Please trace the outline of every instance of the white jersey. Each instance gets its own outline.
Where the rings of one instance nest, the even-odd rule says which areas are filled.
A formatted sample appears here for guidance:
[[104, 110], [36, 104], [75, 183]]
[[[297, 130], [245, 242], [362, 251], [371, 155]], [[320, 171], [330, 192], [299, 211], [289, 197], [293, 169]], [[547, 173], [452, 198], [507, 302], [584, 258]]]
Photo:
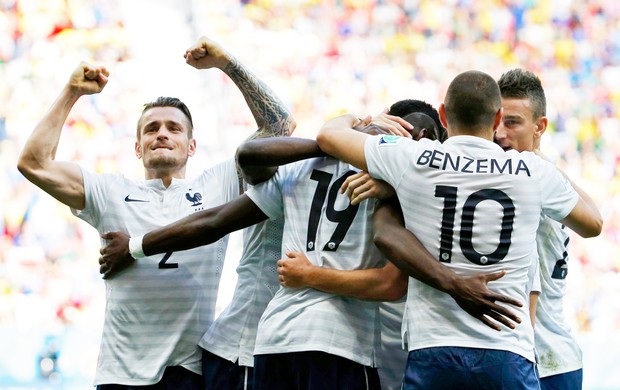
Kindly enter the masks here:
[[[528, 283], [526, 287], [528, 292], [532, 293], [536, 293], [540, 294], [541, 290], [540, 269], [540, 265], [538, 261], [533, 261], [530, 266], [528, 273]], [[538, 260], [538, 253], [536, 257]]]
[[212, 353], [225, 359], [236, 362], [241, 366], [253, 367], [254, 361], [253, 355], [258, 323], [261, 316], [267, 305], [279, 287], [277, 268], [277, 261], [281, 256], [282, 233], [284, 224], [283, 217], [273, 221], [268, 220], [246, 228], [243, 232], [243, 251], [236, 270], [238, 275], [236, 287], [231, 301], [210, 327], [200, 342], [200, 346]]
[[[94, 384], [123, 384], [135, 386], [153, 384], [160, 380], [166, 366], [182, 366], [196, 373], [201, 374], [201, 351], [198, 345], [199, 340], [214, 318], [216, 298], [227, 244], [227, 237], [209, 245], [189, 250], [149, 256], [135, 262], [132, 266], [106, 281], [106, 304], [101, 344]], [[139, 236], [198, 211], [230, 201], [240, 193], [234, 160], [230, 160], [205, 171], [193, 180], [174, 179], [167, 189], [159, 179], [134, 182], [121, 175], [95, 174], [83, 171], [86, 205], [84, 210], [73, 212], [101, 232], [121, 231], [131, 236]]]
[[[246, 193], [261, 210], [271, 219], [285, 218], [282, 251], [305, 252], [312, 265], [337, 269], [361, 269], [384, 266], [385, 260], [372, 242], [372, 217], [375, 201], [365, 201], [356, 206], [351, 205], [346, 194], [340, 194], [339, 187], [348, 176], [358, 171], [354, 167], [329, 157], [321, 157], [281, 166], [273, 178], [250, 189]], [[375, 365], [375, 354], [380, 343], [378, 304], [331, 294], [308, 288], [302, 289], [280, 288], [267, 307], [259, 323], [254, 355], [307, 351], [321, 351], [346, 358], [367, 366]]]
[[379, 356], [380, 364], [378, 371], [382, 390], [396, 390], [401, 389], [408, 356], [408, 352], [404, 345], [402, 331], [406, 300], [406, 296], [402, 299], [397, 301], [380, 303], [381, 329], [381, 348]]
[[[578, 202], [578, 196], [570, 184], [554, 166], [531, 153], [505, 152], [496, 144], [478, 137], [468, 136], [454, 136], [442, 143], [425, 139], [418, 141], [392, 136], [373, 136], [365, 142], [365, 154], [370, 173], [373, 177], [387, 181], [395, 188], [404, 214], [406, 225], [432, 254], [458, 274], [466, 276], [503, 270], [508, 271], [504, 277], [489, 284], [489, 288], [498, 293], [512, 297], [524, 303], [528, 302], [528, 272], [532, 261], [536, 261], [535, 240], [540, 215], [545, 214], [557, 219], [563, 219]], [[410, 350], [440, 346], [451, 346], [507, 350], [534, 361], [534, 338], [527, 304], [520, 308], [510, 307], [523, 321], [513, 330], [503, 328], [501, 332], [494, 331], [461, 309], [450, 296], [410, 277], [407, 307], [407, 336]]]
[[563, 313], [563, 300], [566, 289], [566, 279], [569, 261], [567, 247], [569, 240], [569, 235], [564, 226], [560, 223], [545, 217], [542, 217], [537, 233], [537, 242], [540, 259], [540, 267], [542, 290], [538, 302], [535, 321], [535, 344], [539, 359], [539, 371], [541, 378], [577, 370], [582, 368], [582, 352], [576, 340], [572, 335]]

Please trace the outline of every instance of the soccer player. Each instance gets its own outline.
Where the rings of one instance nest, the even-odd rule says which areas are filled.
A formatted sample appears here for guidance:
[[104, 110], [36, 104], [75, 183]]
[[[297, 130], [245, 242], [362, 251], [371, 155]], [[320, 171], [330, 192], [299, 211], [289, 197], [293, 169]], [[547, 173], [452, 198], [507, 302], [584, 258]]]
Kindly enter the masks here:
[[[141, 250], [150, 255], [169, 251], [186, 249], [198, 245], [206, 244], [231, 231], [266, 218], [265, 214], [258, 210], [255, 204], [249, 201], [246, 194], [238, 199], [220, 207], [195, 214], [185, 219], [150, 233], [143, 237], [142, 250], [137, 244], [139, 254]], [[405, 294], [406, 282], [401, 273], [392, 266], [396, 273], [390, 271], [387, 267], [353, 271], [349, 273], [358, 276], [355, 280], [348, 278], [346, 283], [340, 283], [339, 275], [315, 279], [325, 281], [323, 291], [365, 299], [395, 299]], [[256, 140], [242, 145], [238, 154], [242, 168], [248, 165], [254, 167], [266, 164], [283, 164], [303, 158], [323, 155], [312, 140], [297, 139], [280, 139], [278, 140]], [[113, 239], [102, 251], [104, 263], [113, 264], [128, 254], [128, 237], [121, 234], [115, 234]], [[422, 127], [417, 128], [420, 132], [419, 136], [424, 136], [427, 132]], [[131, 238], [134, 242], [142, 238]], [[433, 121], [426, 117], [427, 123]], [[427, 128], [432, 131], [432, 125]], [[400, 340], [400, 331], [397, 336]], [[339, 271], [326, 269], [326, 271]], [[253, 179], [248, 177], [248, 182]], [[380, 122], [380, 118], [374, 119]]]
[[[278, 268], [281, 285], [291, 288], [311, 287], [335, 294], [349, 296], [360, 299], [391, 299], [378, 303], [381, 322], [381, 347], [378, 353], [379, 366], [378, 371], [382, 389], [391, 390], [400, 388], [408, 352], [403, 347], [403, 340], [401, 332], [405, 303], [405, 296], [399, 297], [400, 290], [394, 286], [405, 282], [399, 279], [406, 279], [406, 275], [389, 262], [382, 268], [348, 271], [331, 269], [312, 265], [302, 253], [288, 253], [286, 257], [278, 262]], [[437, 111], [428, 103], [413, 99], [405, 99], [391, 105], [387, 114], [402, 117], [414, 126], [411, 133], [413, 139], [425, 138], [442, 140], [446, 139], [446, 132], [440, 122]], [[356, 204], [370, 197], [384, 198], [395, 194], [391, 188], [386, 192], [377, 181], [372, 180], [367, 173], [361, 172], [348, 177], [341, 188], [349, 194], [352, 204]]]
[[[185, 104], [175, 98], [160, 98], [145, 105], [137, 127], [136, 156], [144, 161], [145, 181], [133, 182], [118, 174], [94, 174], [71, 162], [57, 161], [55, 155], [63, 125], [80, 96], [100, 93], [107, 84], [109, 73], [105, 67], [81, 63], [74, 71], [51, 108], [34, 129], [19, 159], [18, 168], [29, 180], [72, 209], [77, 216], [90, 224], [103, 234], [113, 230], [138, 235], [208, 207], [218, 205], [238, 196], [240, 192], [239, 176], [234, 158], [206, 170], [193, 180], [185, 177], [187, 160], [196, 150], [191, 114]], [[95, 380], [98, 389], [133, 389], [156, 386], [160, 389], [202, 389], [200, 337], [213, 321], [217, 292], [228, 239], [222, 239], [212, 245], [181, 252], [169, 252], [162, 256], [150, 257], [132, 265], [105, 281], [107, 294], [103, 333]], [[185, 52], [186, 63], [198, 69], [218, 68], [228, 75], [240, 89], [259, 126], [255, 136], [288, 135], [294, 122], [289, 113], [271, 91], [234, 57], [215, 42], [203, 37]]]
[[[502, 116], [500, 90], [494, 79], [483, 72], [469, 71], [458, 75], [449, 85], [445, 99], [439, 110], [441, 120], [448, 130], [449, 138], [443, 143], [425, 140], [415, 141], [393, 136], [370, 136], [351, 130], [360, 120], [354, 115], [345, 115], [328, 121], [319, 132], [316, 140], [323, 151], [370, 173], [374, 178], [386, 181], [396, 190], [407, 227], [437, 259], [461, 275], [473, 275], [485, 272], [506, 271], [506, 275], [493, 286], [493, 290], [525, 302], [528, 270], [536, 255], [534, 244], [537, 226], [541, 214], [563, 222], [584, 237], [600, 235], [602, 221], [599, 213], [583, 200], [561, 173], [551, 164], [532, 154], [504, 151], [492, 142], [494, 130], [499, 126]], [[480, 312], [478, 322], [464, 313], [448, 295], [410, 277], [406, 318], [409, 353], [404, 384], [404, 388], [463, 389], [479, 388], [483, 384], [492, 388], [535, 389], [539, 386], [535, 368], [533, 333], [527, 308], [515, 308], [523, 320], [513, 328], [491, 331], [484, 324], [486, 314]], [[402, 250], [408, 245], [407, 241], [394, 243], [393, 255], [388, 258], [409, 274], [416, 274], [415, 256]]]
[[[543, 215], [538, 228], [536, 240], [539, 257], [541, 284], [541, 293], [536, 307], [535, 324], [535, 344], [539, 362], [538, 366], [542, 389], [581, 389], [583, 380], [582, 367], [582, 353], [563, 314], [563, 301], [566, 290], [566, 279], [569, 262], [567, 247], [570, 238], [566, 226]], [[504, 150], [531, 151], [540, 152], [540, 140], [547, 127], [546, 106], [545, 94], [539, 78], [532, 72], [517, 68], [504, 73], [498, 81], [502, 97], [503, 118], [495, 134], [495, 140]], [[595, 207], [589, 196], [577, 184], [571, 183], [578, 193]]]

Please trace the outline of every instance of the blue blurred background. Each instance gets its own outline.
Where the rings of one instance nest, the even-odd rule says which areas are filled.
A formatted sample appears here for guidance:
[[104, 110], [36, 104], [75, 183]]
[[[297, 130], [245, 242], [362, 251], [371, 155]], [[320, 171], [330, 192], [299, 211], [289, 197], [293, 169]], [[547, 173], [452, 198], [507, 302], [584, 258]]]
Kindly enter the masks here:
[[[38, 119], [43, 115], [75, 66], [82, 60], [108, 66], [112, 75], [103, 93], [78, 101], [63, 133], [56, 158], [74, 161], [93, 171], [122, 172], [133, 178], [142, 178], [142, 168], [133, 151], [135, 128], [142, 104], [162, 95], [177, 96], [187, 103], [193, 112], [199, 151], [190, 161], [188, 175], [231, 156], [239, 142], [255, 129], [251, 114], [233, 84], [218, 70], [198, 71], [186, 65], [181, 55], [201, 35], [210, 36], [238, 57], [279, 94], [298, 120], [297, 136], [312, 137], [325, 119], [341, 113], [375, 114], [396, 100], [416, 97], [438, 106], [452, 77], [467, 69], [480, 69], [497, 78], [510, 67], [525, 67], [539, 75], [546, 89], [550, 127], [543, 139], [543, 151], [594, 197], [605, 219], [602, 236], [586, 240], [573, 236], [570, 244], [569, 291], [565, 309], [584, 352], [584, 384], [586, 389], [620, 389], [620, 247], [620, 182], [617, 171], [620, 166], [620, 3], [615, 1], [451, 0], [434, 1], [414, 0], [265, 0], [259, 1], [147, 0], [0, 0], [0, 283], [0, 389], [89, 389], [95, 368], [105, 299], [97, 264], [99, 239], [94, 230], [70, 214], [69, 210], [25, 180], [15, 169], [18, 154]], [[218, 307], [226, 304], [233, 290], [240, 242], [236, 238], [231, 244]]]

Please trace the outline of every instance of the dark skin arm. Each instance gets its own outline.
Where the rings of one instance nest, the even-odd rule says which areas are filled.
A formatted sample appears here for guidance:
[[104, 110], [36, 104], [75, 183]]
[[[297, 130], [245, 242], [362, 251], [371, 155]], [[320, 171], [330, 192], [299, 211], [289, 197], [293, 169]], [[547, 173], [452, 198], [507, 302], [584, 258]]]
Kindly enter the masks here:
[[327, 156], [320, 149], [315, 140], [295, 137], [289, 137], [285, 138], [266, 138], [250, 140], [239, 146], [237, 153], [237, 157], [242, 173], [244, 179], [249, 183], [255, 185], [270, 178], [275, 172], [278, 166], [309, 158]]
[[[240, 167], [242, 175], [245, 181], [253, 185], [269, 179], [276, 171], [278, 166], [310, 158], [328, 156], [319, 147], [315, 140], [295, 137], [279, 138], [259, 138], [247, 141], [238, 147], [236, 154], [237, 160]], [[363, 119], [354, 127], [357, 131], [372, 135], [377, 134], [385, 134], [389, 132], [379, 124], [374, 123], [370, 123], [370, 118]]]
[[[233, 200], [220, 206], [195, 213], [175, 222], [150, 232], [144, 236], [142, 245], [144, 253], [148, 256], [156, 254], [190, 249], [212, 243], [232, 232], [250, 226], [267, 219], [266, 215], [244, 194]], [[136, 260], [131, 257], [128, 250], [129, 236], [119, 232], [112, 232], [101, 236], [110, 242], [100, 250], [101, 255], [99, 259], [100, 271], [104, 278], [108, 278], [131, 265]]]
[[522, 303], [512, 298], [495, 293], [488, 289], [487, 284], [502, 277], [506, 273], [498, 272], [468, 277], [461, 277], [433, 257], [426, 249], [413, 233], [404, 227], [404, 221], [398, 200], [394, 198], [389, 201], [382, 201], [375, 211], [373, 223], [374, 232], [374, 242], [384, 255], [402, 271], [412, 277], [432, 287], [449, 294], [462, 309], [491, 328], [500, 331], [499, 323], [511, 328], [515, 327], [514, 321], [519, 324], [522, 320], [506, 308], [495, 303], [497, 301], [521, 307]]

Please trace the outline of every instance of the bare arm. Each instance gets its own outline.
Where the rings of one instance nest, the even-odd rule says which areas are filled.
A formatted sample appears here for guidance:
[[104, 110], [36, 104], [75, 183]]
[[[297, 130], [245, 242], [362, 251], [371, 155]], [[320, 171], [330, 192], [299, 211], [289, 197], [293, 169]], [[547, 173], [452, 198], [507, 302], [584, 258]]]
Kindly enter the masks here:
[[83, 180], [80, 168], [77, 164], [55, 160], [55, 156], [63, 126], [73, 106], [82, 95], [99, 93], [106, 85], [109, 73], [106, 68], [93, 66], [83, 62], [73, 70], [69, 80], [46, 114], [37, 125], [26, 143], [19, 158], [17, 168], [27, 179], [61, 202], [75, 209], [83, 209], [85, 205], [85, 198]]
[[290, 137], [284, 138], [258, 139], [247, 141], [238, 147], [237, 154], [238, 160], [244, 179], [251, 184], [256, 184], [267, 179], [260, 174], [261, 168], [277, 168], [277, 166], [309, 158], [316, 157], [325, 156], [318, 146], [315, 140], [309, 139]]
[[[184, 56], [188, 64], [199, 69], [204, 69], [214, 67], [221, 69], [235, 84], [240, 90], [259, 128], [248, 139], [290, 136], [295, 128], [295, 122], [291, 113], [273, 91], [232, 55], [215, 42], [205, 37], [201, 37], [198, 42], [187, 50]], [[256, 168], [254, 174], [259, 175], [265, 180], [275, 173], [275, 168], [267, 167]], [[249, 170], [254, 168], [245, 168]]]
[[393, 202], [382, 202], [374, 212], [374, 241], [385, 256], [406, 274], [432, 287], [449, 294], [459, 305], [462, 309], [488, 326], [496, 330], [501, 330], [496, 321], [511, 328], [515, 326], [513, 322], [521, 323], [520, 318], [504, 307], [494, 302], [498, 301], [521, 307], [522, 303], [509, 297], [495, 293], [487, 288], [487, 284], [502, 277], [505, 272], [499, 272], [469, 277], [461, 277], [433, 257], [419, 241], [415, 235], [405, 228], [401, 210], [395, 198]]
[[[323, 151], [329, 155], [353, 165], [362, 170], [367, 171], [367, 165], [364, 153], [364, 144], [369, 134], [355, 129], [361, 122], [367, 122], [369, 118], [362, 120], [351, 114], [347, 114], [331, 119], [324, 124], [317, 135], [316, 139], [319, 146]], [[402, 118], [381, 113], [377, 117], [372, 119], [373, 124], [383, 129], [385, 133], [399, 135], [411, 138], [411, 134], [405, 129], [411, 129], [413, 126]]]
[[[585, 238], [597, 236], [601, 233], [603, 221], [600, 213], [593, 199], [579, 186], [570, 179], [562, 170], [558, 168], [561, 174], [568, 180], [579, 196], [578, 202], [573, 209], [561, 222], [581, 236]], [[545, 160], [550, 161], [538, 148], [533, 152], [541, 158]]]
[[537, 305], [540, 294], [540, 292], [536, 291], [532, 291], [529, 295], [530, 298], [529, 307], [530, 318], [532, 327], [533, 329], [535, 326], [535, 317]]
[[[278, 166], [309, 158], [325, 156], [328, 155], [322, 151], [315, 140], [300, 138], [281, 138], [261, 139], [256, 139], [247, 141], [238, 147], [237, 154], [238, 162], [242, 171], [244, 179], [251, 184], [256, 184], [265, 180], [271, 176], [266, 177], [261, 173], [266, 168], [273, 168], [274, 173]], [[370, 116], [364, 121], [360, 122], [352, 128], [356, 131], [368, 134], [386, 134], [385, 128], [376, 123], [365, 123], [370, 121]], [[356, 204], [364, 199], [359, 199]]]
[[[146, 256], [174, 251], [185, 250], [212, 243], [232, 232], [253, 225], [268, 218], [246, 195], [242, 195], [237, 198], [223, 205], [196, 213], [148, 233], [142, 238], [142, 250]], [[100, 236], [109, 241], [100, 251], [100, 272], [107, 278], [130, 265], [134, 261], [129, 251], [129, 236], [119, 232], [112, 232]]]
[[601, 232], [603, 222], [602, 217], [597, 207], [591, 197], [577, 185], [571, 181], [572, 186], [580, 196], [579, 201], [573, 209], [561, 222], [581, 236], [585, 238], [598, 236]]
[[311, 288], [333, 294], [351, 297], [356, 299], [386, 301], [397, 300], [406, 294], [408, 277], [397, 268], [389, 262], [382, 268], [376, 268], [353, 270], [340, 270], [315, 266], [309, 262], [305, 254], [298, 252], [286, 252], [287, 258], [278, 260], [278, 269], [280, 284], [288, 288]]

